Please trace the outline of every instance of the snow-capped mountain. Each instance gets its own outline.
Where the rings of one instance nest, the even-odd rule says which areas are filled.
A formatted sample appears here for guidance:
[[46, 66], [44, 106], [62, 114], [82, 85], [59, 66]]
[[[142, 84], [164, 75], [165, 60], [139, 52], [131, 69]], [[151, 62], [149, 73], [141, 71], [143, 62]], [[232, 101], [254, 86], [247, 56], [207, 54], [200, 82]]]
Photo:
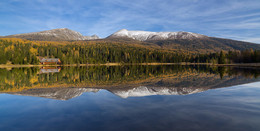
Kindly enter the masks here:
[[125, 29], [123, 29], [114, 33], [107, 38], [130, 38], [141, 41], [154, 40], [164, 40], [181, 39], [196, 39], [207, 38], [207, 36], [195, 33], [187, 32], [158, 32], [140, 31], [129, 31]]
[[[195, 33], [187, 32], [160, 32], [138, 31], [129, 31], [125, 29], [122, 29], [102, 40], [104, 41], [115, 42], [118, 44], [125, 43], [131, 43], [140, 44], [143, 46], [168, 50], [183, 51], [189, 51], [202, 53], [215, 52], [234, 50], [238, 50], [253, 49], [260, 50], [260, 44], [256, 44], [252, 43], [227, 39], [212, 37], [207, 36]], [[84, 36], [80, 33], [66, 28], [62, 28], [60, 29], [56, 29], [38, 32], [20, 34], [5, 36], [2, 38], [20, 38], [29, 40], [40, 41], [69, 41], [88, 40], [92, 40], [101, 39], [96, 35], [88, 36]]]
[[61, 28], [59, 29], [48, 30], [46, 31], [36, 32], [20, 34], [13, 35], [7, 36], [5, 37], [10, 37], [21, 38], [31, 40], [35, 40], [52, 41], [58, 41], [75, 40], [88, 40], [99, 39], [99, 37], [95, 35], [91, 36], [84, 36], [80, 33], [66, 28]]

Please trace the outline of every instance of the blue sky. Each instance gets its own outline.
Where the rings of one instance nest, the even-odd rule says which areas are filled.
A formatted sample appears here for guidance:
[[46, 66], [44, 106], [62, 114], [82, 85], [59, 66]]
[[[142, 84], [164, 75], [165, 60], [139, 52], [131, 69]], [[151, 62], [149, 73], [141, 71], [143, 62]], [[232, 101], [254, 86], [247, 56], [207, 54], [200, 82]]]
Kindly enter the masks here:
[[96, 34], [101, 37], [105, 37], [123, 28], [130, 30], [161, 31], [186, 31], [198, 33], [210, 36], [226, 38], [260, 43], [260, 0], [0, 0], [0, 34], [1, 36], [13, 34], [34, 32], [58, 28], [68, 28], [79, 32], [85, 35], [91, 35]]

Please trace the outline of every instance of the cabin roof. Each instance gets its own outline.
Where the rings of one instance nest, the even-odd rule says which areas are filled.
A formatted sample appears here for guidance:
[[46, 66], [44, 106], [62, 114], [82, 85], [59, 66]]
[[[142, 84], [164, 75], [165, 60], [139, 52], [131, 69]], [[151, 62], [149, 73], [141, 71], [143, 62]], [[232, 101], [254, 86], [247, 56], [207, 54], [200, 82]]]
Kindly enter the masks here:
[[60, 62], [60, 59], [58, 58], [44, 58], [40, 59], [40, 62]]

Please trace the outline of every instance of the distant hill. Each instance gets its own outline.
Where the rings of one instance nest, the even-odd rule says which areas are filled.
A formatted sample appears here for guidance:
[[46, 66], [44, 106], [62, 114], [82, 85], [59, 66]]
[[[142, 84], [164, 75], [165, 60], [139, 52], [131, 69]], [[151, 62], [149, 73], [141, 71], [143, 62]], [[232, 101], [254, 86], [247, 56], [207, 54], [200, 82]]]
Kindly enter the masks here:
[[99, 39], [99, 37], [95, 35], [91, 36], [84, 36], [80, 33], [66, 28], [62, 28], [58, 29], [48, 30], [46, 31], [36, 32], [20, 34], [5, 36], [7, 38], [20, 38], [29, 40], [48, 41], [62, 41], [79, 40], [88, 40]]

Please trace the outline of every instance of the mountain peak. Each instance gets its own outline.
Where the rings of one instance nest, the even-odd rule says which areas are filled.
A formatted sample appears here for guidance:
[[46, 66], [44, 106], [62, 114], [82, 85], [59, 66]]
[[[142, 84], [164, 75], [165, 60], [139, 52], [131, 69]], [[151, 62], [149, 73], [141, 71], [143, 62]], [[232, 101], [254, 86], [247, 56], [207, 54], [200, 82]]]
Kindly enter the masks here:
[[195, 39], [206, 38], [207, 36], [195, 33], [189, 32], [182, 32], [184, 31], [176, 32], [158, 32], [140, 31], [129, 31], [126, 29], [122, 29], [109, 36], [109, 38], [118, 38], [123, 37], [130, 38], [141, 41], [154, 40], [160, 40], [177, 39]]
[[58, 28], [56, 29], [66, 30], [70, 30], [67, 28]]
[[126, 29], [122, 29], [118, 31], [111, 35], [118, 36], [126, 36], [127, 38], [128, 34], [128, 30]]
[[67, 28], [57, 28], [55, 29], [50, 29], [53, 30], [71, 30]]
[[129, 30], [125, 29], [122, 29], [118, 31], [116, 32], [127, 32]]

